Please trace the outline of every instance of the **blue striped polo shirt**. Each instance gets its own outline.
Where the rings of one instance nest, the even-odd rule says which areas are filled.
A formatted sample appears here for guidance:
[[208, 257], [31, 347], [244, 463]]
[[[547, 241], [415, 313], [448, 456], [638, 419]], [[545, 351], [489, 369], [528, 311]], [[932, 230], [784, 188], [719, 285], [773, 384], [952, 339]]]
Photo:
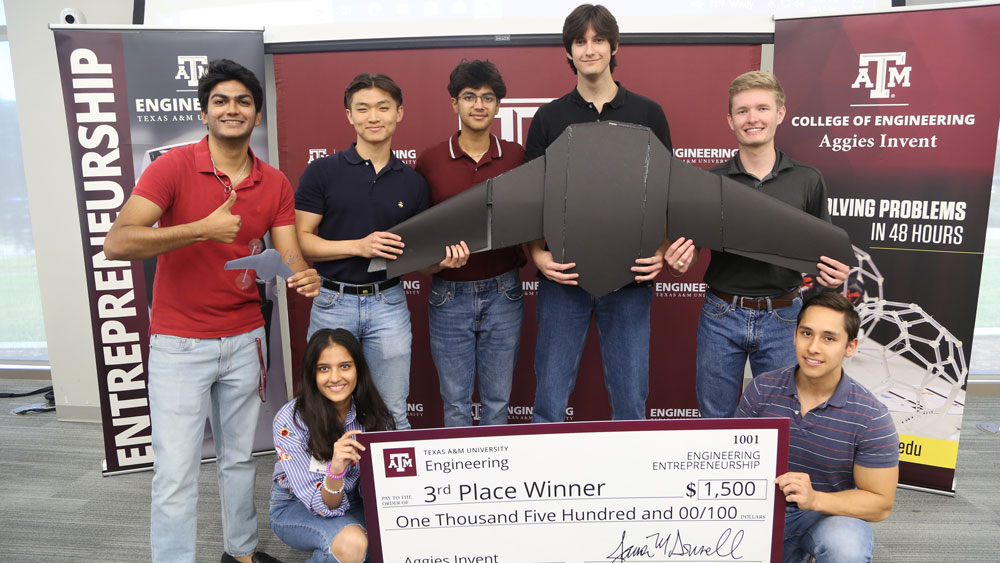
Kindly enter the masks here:
[[[351, 506], [350, 493], [360, 484], [360, 467], [355, 464], [348, 467], [342, 482], [344, 492], [339, 508], [329, 508], [322, 499], [322, 488], [326, 472], [319, 473], [309, 470], [313, 457], [308, 450], [309, 432], [300, 414], [296, 412], [297, 397], [283, 406], [278, 412], [273, 423], [273, 436], [277, 458], [272, 478], [275, 483], [286, 490], [305, 505], [312, 514], [323, 517], [334, 517], [344, 515]], [[364, 430], [356, 415], [354, 401], [344, 421], [345, 432], [353, 430]]]
[[865, 387], [842, 372], [842, 378], [833, 394], [828, 400], [802, 416], [795, 381], [795, 371], [797, 365], [762, 374], [754, 379], [744, 391], [736, 417], [778, 417], [790, 419], [789, 471], [809, 473], [814, 490], [832, 492], [856, 488], [853, 477], [853, 464], [873, 468], [886, 468], [898, 465], [899, 453], [898, 447], [899, 441], [892, 419], [886, 407]]

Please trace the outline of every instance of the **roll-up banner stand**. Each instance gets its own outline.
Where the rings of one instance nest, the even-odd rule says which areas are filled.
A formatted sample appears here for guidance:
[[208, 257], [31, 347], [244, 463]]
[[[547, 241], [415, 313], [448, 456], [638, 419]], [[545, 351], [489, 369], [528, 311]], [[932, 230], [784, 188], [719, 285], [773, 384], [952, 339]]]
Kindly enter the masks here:
[[857, 354], [846, 364], [845, 371], [871, 389], [890, 409], [900, 436], [900, 483], [946, 493], [954, 491], [954, 477], [983, 259], [992, 174], [997, 155], [999, 68], [991, 62], [1000, 51], [1000, 5], [781, 20], [776, 22], [774, 67], [787, 92], [787, 113], [776, 143], [795, 158], [820, 168], [827, 180], [832, 221], [850, 232], [861, 265], [849, 278], [849, 290], [862, 316], [862, 340]]
[[[201, 119], [196, 83], [212, 58], [231, 58], [250, 69], [265, 82], [263, 30], [239, 31], [156, 29], [139, 26], [53, 26], [62, 83], [78, 203], [91, 311], [106, 460], [103, 473], [111, 474], [151, 468], [153, 457], [147, 389], [147, 356], [149, 337], [149, 317], [155, 261], [108, 261], [103, 254], [104, 238], [146, 165], [173, 147], [198, 141], [207, 134]], [[269, 342], [268, 399], [261, 410], [253, 450], [272, 451], [270, 421], [287, 399], [279, 331], [272, 290], [262, 287]], [[265, 116], [251, 138], [251, 148], [260, 159], [268, 160]], [[206, 427], [203, 458], [215, 457], [210, 422]]]
[[[295, 45], [267, 45], [274, 54], [279, 162], [294, 187], [309, 162], [348, 148], [357, 136], [344, 115], [343, 92], [353, 77], [362, 72], [385, 73], [402, 87], [404, 115], [391, 142], [394, 154], [412, 166], [420, 152], [449, 138], [459, 129], [459, 121], [453, 110], [447, 88], [450, 71], [463, 59], [488, 59], [497, 65], [508, 88], [492, 130], [497, 136], [523, 145], [531, 118], [540, 106], [571, 91], [577, 82], [558, 37], [554, 36], [543, 45], [519, 45], [517, 36], [503, 36], [504, 46], [463, 45], [456, 48], [406, 42], [405, 48], [385, 49], [386, 41], [367, 47], [360, 41], [352, 41], [347, 51], [288, 53]], [[742, 44], [723, 44], [734, 39], [723, 35], [701, 40], [665, 37], [658, 43], [625, 35], [621, 41], [614, 78], [622, 85], [661, 104], [669, 122], [675, 155], [704, 169], [730, 158], [735, 151], [735, 139], [726, 122], [729, 81], [739, 73], [760, 68], [761, 42], [770, 42], [770, 35], [750, 37]], [[646, 414], [648, 418], [687, 418], [699, 416], [695, 394], [695, 332], [705, 287], [701, 280], [708, 253], [697, 268], [677, 279], [664, 272], [656, 280], [651, 322], [650, 388]], [[417, 274], [403, 278], [412, 321], [413, 346], [408, 414], [413, 428], [441, 427], [443, 417], [437, 374], [430, 355], [427, 314], [430, 278]], [[510, 423], [530, 422], [535, 388], [533, 364], [537, 326], [535, 317], [536, 269], [530, 262], [521, 272], [524, 301], [523, 330], [508, 414]], [[596, 330], [592, 325], [567, 413], [567, 420], [607, 420], [610, 415]], [[304, 347], [311, 302], [289, 293], [293, 370], [297, 370]], [[474, 398], [473, 415], [478, 419], [478, 405]], [[317, 48], [336, 49], [337, 42]]]

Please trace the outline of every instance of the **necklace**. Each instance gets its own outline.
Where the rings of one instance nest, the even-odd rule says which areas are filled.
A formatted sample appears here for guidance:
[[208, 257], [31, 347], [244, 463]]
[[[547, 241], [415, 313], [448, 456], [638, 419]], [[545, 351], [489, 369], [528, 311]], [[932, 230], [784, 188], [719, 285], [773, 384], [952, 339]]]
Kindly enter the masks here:
[[213, 165], [213, 173], [224, 189], [225, 194], [227, 195], [231, 192], [236, 181], [241, 179], [249, 161], [249, 153], [245, 158], [243, 165], [235, 177], [235, 180], [227, 184], [220, 176], [218, 169], [210, 152], [210, 159]]
[[466, 148], [461, 146], [461, 141], [459, 145], [466, 154], [475, 160], [483, 156], [487, 152], [489, 152], [491, 145], [488, 143], [486, 149], [481, 152], [473, 154]]

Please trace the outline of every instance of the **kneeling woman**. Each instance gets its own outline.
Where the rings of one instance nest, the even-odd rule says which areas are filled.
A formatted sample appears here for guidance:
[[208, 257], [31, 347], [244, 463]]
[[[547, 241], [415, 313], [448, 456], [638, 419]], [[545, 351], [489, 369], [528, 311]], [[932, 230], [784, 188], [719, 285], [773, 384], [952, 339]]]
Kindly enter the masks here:
[[278, 459], [275, 467], [270, 505], [270, 526], [280, 539], [294, 548], [313, 552], [307, 563], [333, 562], [340, 563], [360, 563], [366, 559], [368, 542], [364, 526], [364, 516], [359, 487], [360, 474], [358, 466], [364, 448], [354, 437], [363, 431], [394, 429], [393, 418], [376, 390], [360, 345], [351, 333], [342, 329], [323, 329], [315, 333], [309, 342], [303, 360], [299, 394], [295, 399], [282, 407], [274, 421], [274, 441]]

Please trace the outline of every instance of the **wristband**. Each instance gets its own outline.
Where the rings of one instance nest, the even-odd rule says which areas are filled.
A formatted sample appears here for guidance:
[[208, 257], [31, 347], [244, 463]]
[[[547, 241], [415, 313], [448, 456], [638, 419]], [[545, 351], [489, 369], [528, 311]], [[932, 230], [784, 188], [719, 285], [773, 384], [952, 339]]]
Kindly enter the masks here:
[[331, 468], [332, 461], [327, 464], [326, 470], [326, 474], [329, 478], [334, 479], [342, 479], [346, 475], [349, 464], [347, 465], [341, 473], [336, 475], [332, 473]]

